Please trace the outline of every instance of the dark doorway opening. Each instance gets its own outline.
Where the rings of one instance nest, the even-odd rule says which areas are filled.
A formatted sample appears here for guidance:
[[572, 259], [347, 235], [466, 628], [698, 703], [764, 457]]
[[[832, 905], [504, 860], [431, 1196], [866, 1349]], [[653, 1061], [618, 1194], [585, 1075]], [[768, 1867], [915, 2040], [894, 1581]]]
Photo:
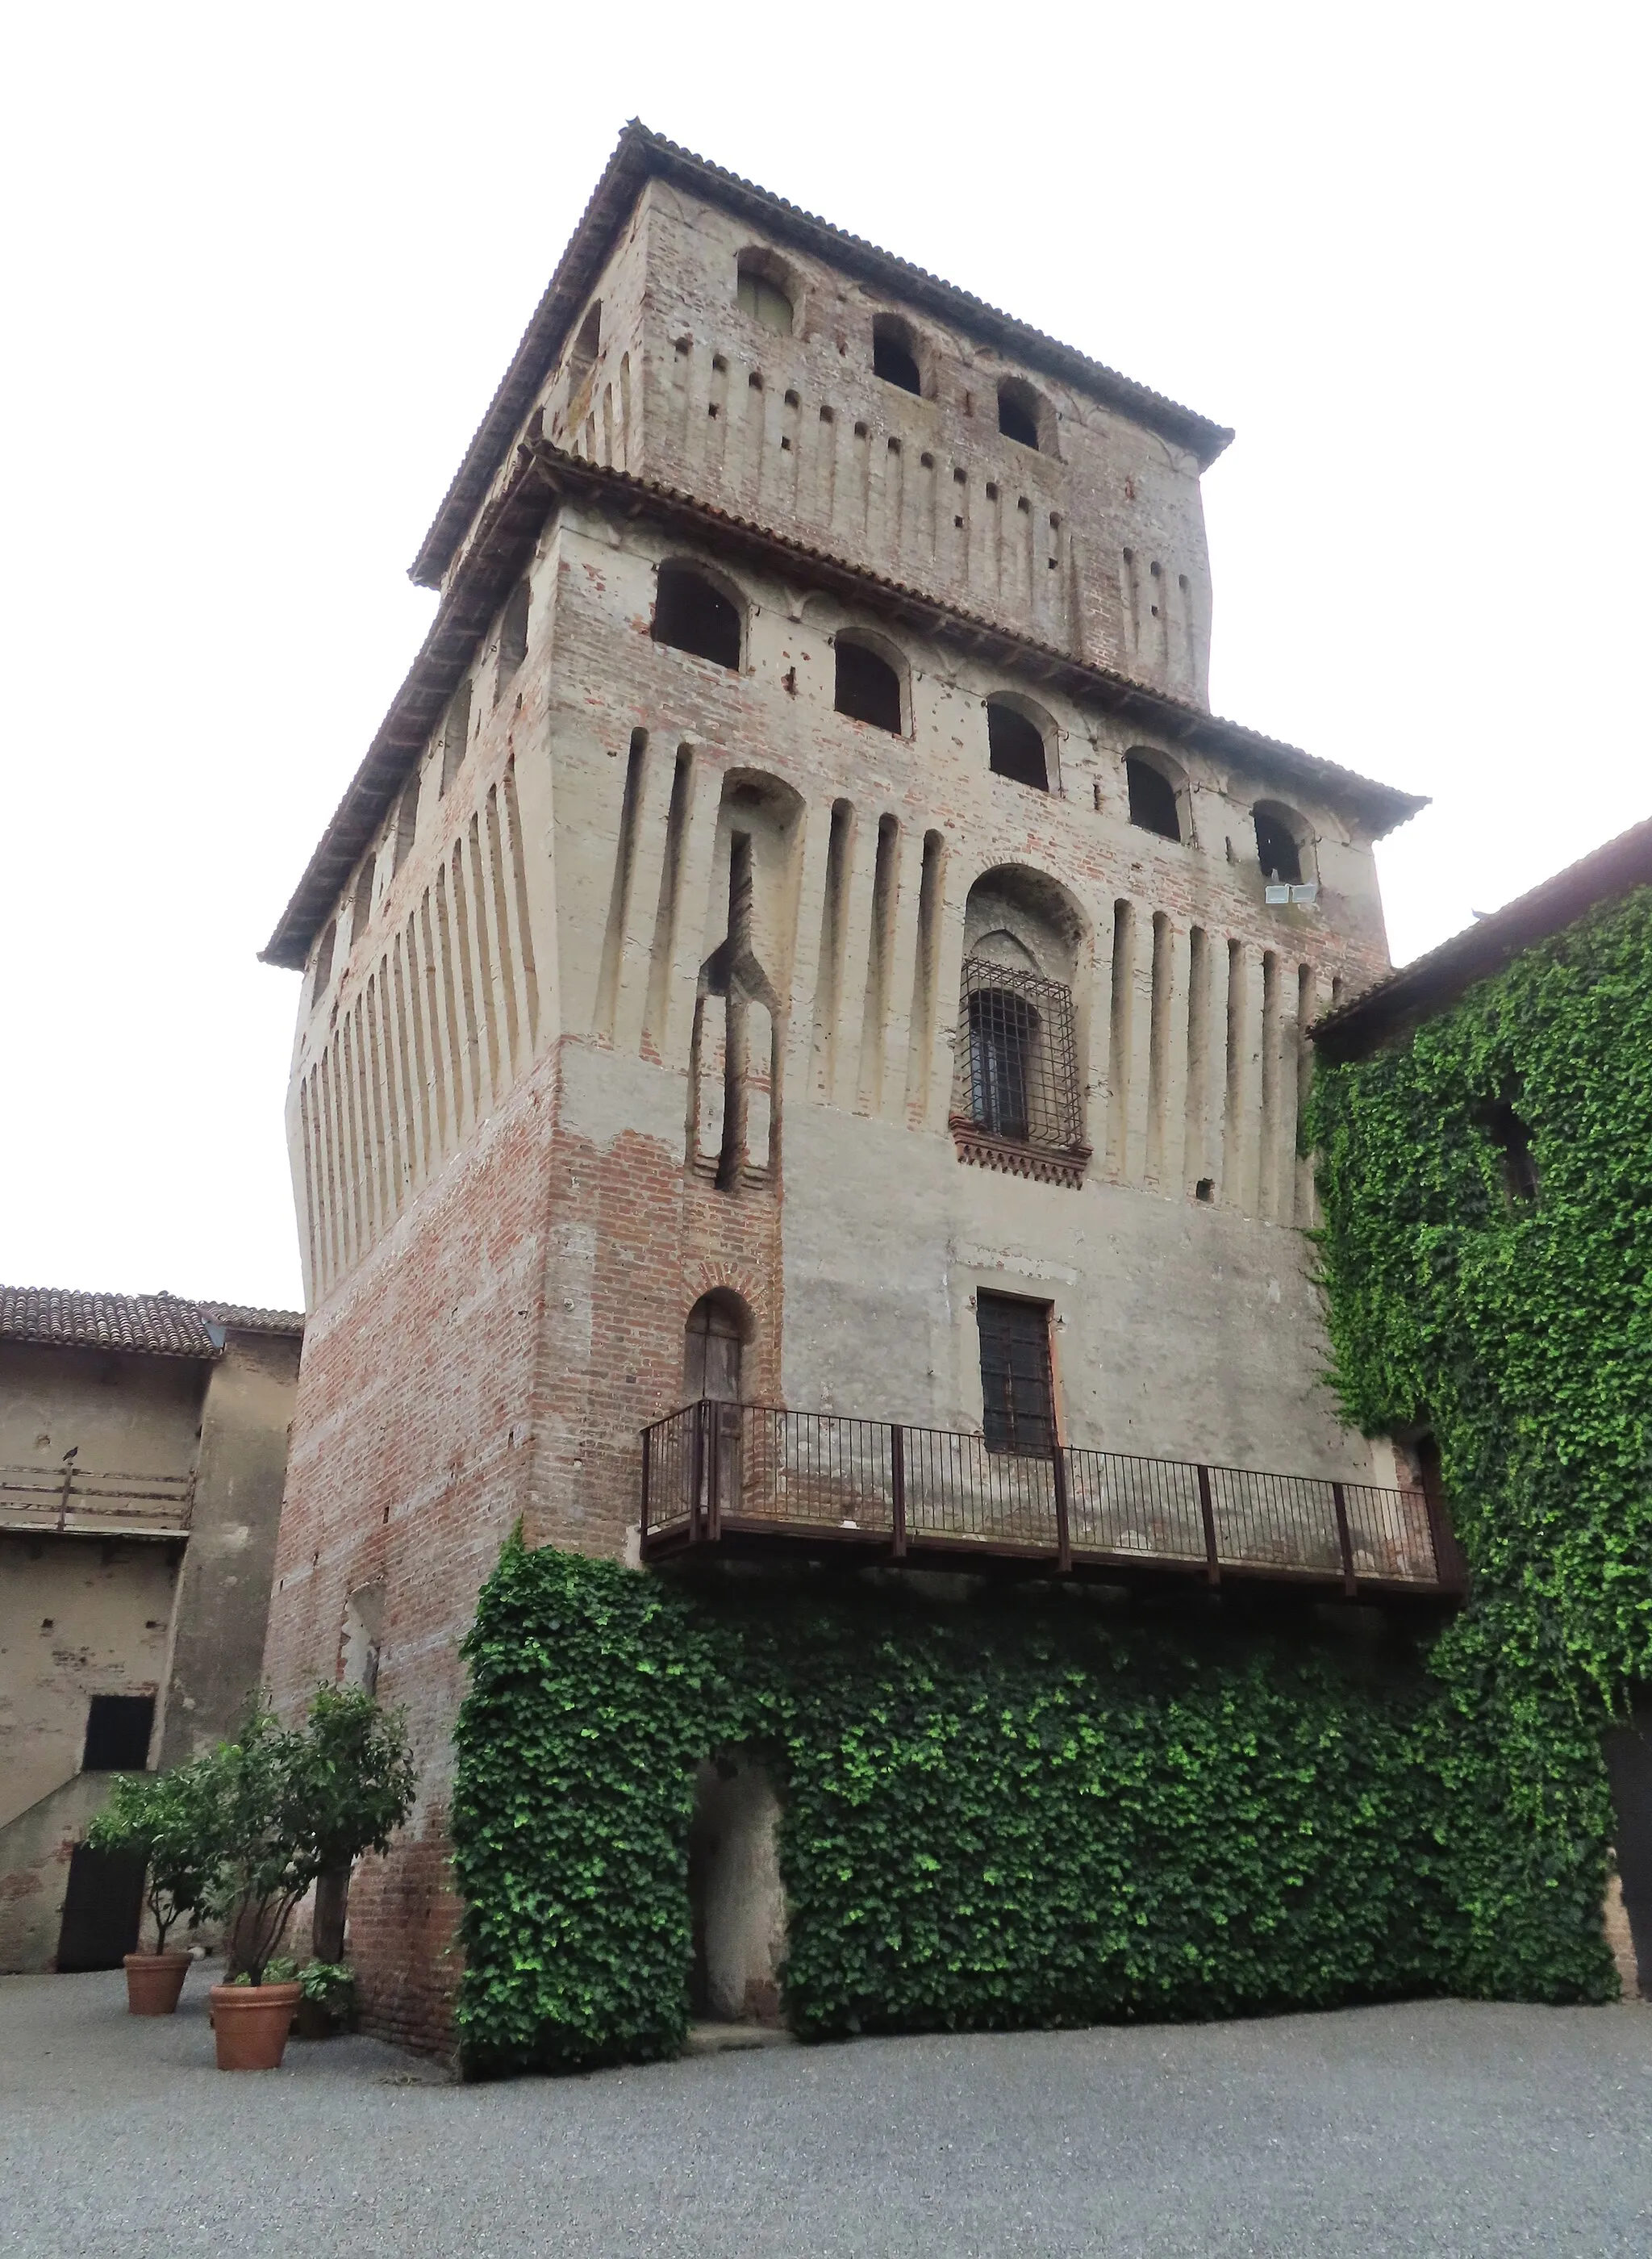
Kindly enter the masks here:
[[142, 1853], [97, 1849], [81, 1844], [72, 1853], [55, 1961], [56, 1969], [63, 1974], [120, 1967], [125, 1956], [137, 1950], [147, 1861]]
[[81, 1769], [86, 1771], [139, 1771], [146, 1768], [156, 1700], [153, 1693], [135, 1695], [98, 1695], [91, 1697]]
[[1642, 1999], [1652, 1999], [1652, 1690], [1641, 1689], [1633, 1699], [1629, 1723], [1607, 1733], [1603, 1748], [1616, 1814], [1615, 1849], [1624, 1904], [1639, 1973], [1639, 1990]]

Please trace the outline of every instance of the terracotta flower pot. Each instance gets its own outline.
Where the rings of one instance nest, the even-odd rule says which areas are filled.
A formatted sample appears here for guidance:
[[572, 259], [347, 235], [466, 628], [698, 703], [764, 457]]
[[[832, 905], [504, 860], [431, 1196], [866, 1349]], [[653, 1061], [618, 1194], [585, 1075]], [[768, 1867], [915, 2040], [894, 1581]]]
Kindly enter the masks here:
[[256, 1986], [231, 1985], [213, 1985], [210, 1995], [218, 2068], [222, 2070], [256, 2070], [280, 2067], [295, 2012], [301, 1998], [301, 1986], [295, 1982]]
[[131, 1954], [124, 1957], [130, 2014], [159, 2016], [174, 2013], [192, 1957], [188, 1952], [167, 1952], [158, 1954]]

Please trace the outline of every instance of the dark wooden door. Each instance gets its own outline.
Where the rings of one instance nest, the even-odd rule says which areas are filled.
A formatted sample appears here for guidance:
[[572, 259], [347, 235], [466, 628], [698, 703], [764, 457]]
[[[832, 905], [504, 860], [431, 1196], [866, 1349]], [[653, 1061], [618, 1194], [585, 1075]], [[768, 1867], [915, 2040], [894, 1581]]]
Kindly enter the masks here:
[[976, 1301], [983, 1395], [983, 1428], [989, 1450], [1047, 1455], [1055, 1444], [1049, 1305], [982, 1292]]
[[146, 1862], [141, 1854], [96, 1849], [82, 1844], [73, 1849], [55, 1963], [61, 1973], [119, 1968], [125, 1955], [137, 1950]]

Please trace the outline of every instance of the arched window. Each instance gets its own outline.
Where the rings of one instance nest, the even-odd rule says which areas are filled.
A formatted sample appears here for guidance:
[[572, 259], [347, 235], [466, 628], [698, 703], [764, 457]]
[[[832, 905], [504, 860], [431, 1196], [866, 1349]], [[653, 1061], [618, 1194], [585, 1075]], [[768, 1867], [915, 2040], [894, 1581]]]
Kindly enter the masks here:
[[688, 652], [731, 670], [737, 670], [741, 660], [742, 620], [736, 604], [702, 574], [686, 566], [669, 563], [660, 566], [652, 634], [655, 641]]
[[789, 275], [774, 255], [759, 247], [741, 252], [737, 266], [737, 298], [739, 310], [762, 328], [781, 335], [792, 335], [794, 325], [794, 306]]
[[1043, 732], [1026, 715], [1001, 701], [993, 700], [986, 705], [990, 771], [1038, 791], [1049, 791], [1050, 782], [1046, 743]]
[[1136, 755], [1127, 755], [1125, 763], [1129, 794], [1129, 820], [1132, 825], [1177, 842], [1182, 836], [1176, 787], [1154, 764]]
[[879, 315], [873, 321], [873, 373], [882, 380], [909, 393], [922, 396], [923, 387], [915, 335], [909, 324], [896, 315]]
[[1301, 884], [1304, 877], [1300, 841], [1292, 819], [1281, 807], [1259, 802], [1252, 812], [1259, 864], [1265, 879], [1277, 883]]
[[743, 1342], [747, 1329], [745, 1308], [736, 1295], [719, 1288], [701, 1297], [691, 1308], [685, 1329], [684, 1386], [686, 1401], [696, 1401], [703, 1398], [732, 1402], [740, 1401]]
[[894, 734], [904, 734], [901, 680], [893, 666], [865, 645], [838, 636], [836, 644], [835, 708], [839, 712]]
[[1029, 1132], [1029, 1083], [1040, 1023], [1036, 1008], [1026, 997], [1000, 987], [981, 987], [968, 996], [972, 1114], [975, 1123], [995, 1136], [1025, 1141]]
[[1031, 385], [1018, 377], [1002, 379], [998, 388], [998, 424], [1001, 434], [1031, 449], [1054, 452], [1045, 443], [1051, 418], [1048, 404]]

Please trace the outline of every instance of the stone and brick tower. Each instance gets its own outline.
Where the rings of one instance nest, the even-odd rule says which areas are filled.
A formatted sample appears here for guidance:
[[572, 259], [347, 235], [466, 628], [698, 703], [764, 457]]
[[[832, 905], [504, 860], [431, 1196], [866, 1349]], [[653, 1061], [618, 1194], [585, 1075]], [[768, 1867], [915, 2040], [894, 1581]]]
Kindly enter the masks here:
[[[952, 1552], [993, 1532], [958, 1512], [1010, 1466], [1064, 1465], [1062, 1565], [1086, 1544], [1078, 1486], [1126, 1462], [1287, 1471], [1330, 1489], [1395, 1485], [1393, 1453], [1342, 1431], [1316, 1379], [1327, 1358], [1302, 1242], [1314, 1194], [1295, 1140], [1310, 1019], [1387, 963], [1371, 842], [1422, 803], [1208, 712], [1210, 592], [1199, 479], [1229, 433], [955, 289], [633, 126], [627, 128], [435, 520], [413, 571], [441, 595], [436, 621], [265, 953], [303, 973], [288, 1117], [310, 1312], [267, 1655], [278, 1697], [353, 1670], [409, 1707], [423, 1765], [421, 1814], [405, 1845], [358, 1885], [353, 1935], [374, 2022], [417, 2041], [439, 2029], [453, 1906], [442, 1881], [449, 1730], [463, 1684], [457, 1644], [506, 1533], [632, 1559], [704, 1536], [709, 1485], [732, 1529], [758, 1415], [665, 1438], [643, 1538], [640, 1430], [693, 1399], [788, 1408], [809, 1433], [769, 1418], [761, 1479], [770, 1507], [858, 1436], [907, 1423], [953, 1451]], [[889, 1482], [876, 1472], [824, 1519], [887, 1555]], [[1146, 1511], [1090, 1536], [1098, 1560], [1175, 1548]], [[1000, 1535], [1036, 1549], [1038, 1506], [1022, 1486]], [[907, 1472], [902, 1542], [926, 1543], [919, 1476]], [[1408, 1574], [1400, 1552], [1348, 1551], [1342, 1565]]]

